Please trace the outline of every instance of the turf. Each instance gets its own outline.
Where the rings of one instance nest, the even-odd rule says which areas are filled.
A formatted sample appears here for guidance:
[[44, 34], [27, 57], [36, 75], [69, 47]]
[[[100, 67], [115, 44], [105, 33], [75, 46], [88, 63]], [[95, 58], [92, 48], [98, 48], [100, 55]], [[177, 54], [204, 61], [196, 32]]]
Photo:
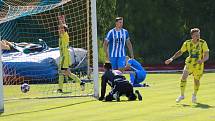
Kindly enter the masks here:
[[150, 85], [150, 87], [144, 88], [134, 88], [140, 90], [143, 96], [143, 101], [129, 101], [124, 97], [121, 98], [121, 102], [104, 102], [98, 101], [91, 97], [67, 98], [30, 99], [14, 100], [5, 102], [5, 111], [0, 117], [0, 121], [183, 121], [215, 121], [215, 85], [214, 81], [215, 75], [214, 73], [208, 73], [203, 76], [201, 82], [201, 86], [198, 95], [198, 104], [191, 104], [191, 97], [193, 89], [193, 80], [192, 76], [188, 78], [187, 89], [186, 87], [185, 98], [182, 102], [178, 103], [175, 102], [176, 97], [179, 95], [179, 82], [181, 74], [148, 74], [145, 82]]

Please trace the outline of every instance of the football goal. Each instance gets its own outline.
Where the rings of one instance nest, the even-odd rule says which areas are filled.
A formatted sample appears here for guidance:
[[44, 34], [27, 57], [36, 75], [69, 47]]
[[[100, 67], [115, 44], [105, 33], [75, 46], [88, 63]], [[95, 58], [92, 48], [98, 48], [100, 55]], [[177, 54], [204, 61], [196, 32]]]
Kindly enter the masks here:
[[[89, 96], [98, 97], [99, 94], [98, 89], [98, 61], [97, 38], [96, 4], [96, 0], [28, 0], [23, 2], [22, 0], [11, 1], [7, 0], [0, 0], [0, 38], [1, 50], [0, 67], [2, 71], [0, 71], [0, 112], [4, 112], [4, 102], [6, 101], [23, 99], [58, 97], [70, 97]], [[59, 65], [61, 57], [59, 43], [59, 22], [58, 18], [63, 15], [65, 18], [65, 23], [68, 30], [69, 40], [69, 46], [68, 48], [71, 61], [70, 71], [78, 77], [80, 78], [81, 82], [77, 82], [75, 79], [64, 76], [63, 79], [63, 91], [58, 93], [59, 85], [59, 77], [61, 74]]]

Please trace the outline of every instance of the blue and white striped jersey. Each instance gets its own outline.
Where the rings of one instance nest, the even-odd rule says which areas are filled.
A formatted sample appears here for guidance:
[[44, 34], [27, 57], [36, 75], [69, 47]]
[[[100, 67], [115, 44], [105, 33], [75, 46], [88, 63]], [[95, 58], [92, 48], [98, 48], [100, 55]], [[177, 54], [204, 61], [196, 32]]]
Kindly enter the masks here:
[[108, 41], [109, 45], [109, 57], [122, 57], [126, 56], [126, 50], [125, 45], [127, 40], [129, 40], [129, 34], [127, 30], [122, 28], [123, 29], [121, 29], [118, 31], [117, 32], [115, 28], [114, 28], [110, 30], [107, 35], [105, 39], [105, 41]]

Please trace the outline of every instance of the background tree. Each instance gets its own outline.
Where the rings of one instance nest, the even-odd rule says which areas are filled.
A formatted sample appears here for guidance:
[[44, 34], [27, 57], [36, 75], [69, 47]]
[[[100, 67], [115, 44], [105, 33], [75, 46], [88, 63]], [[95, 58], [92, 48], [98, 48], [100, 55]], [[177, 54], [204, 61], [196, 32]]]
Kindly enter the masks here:
[[[197, 1], [189, 0], [158, 0], [160, 1], [152, 0], [146, 0], [142, 1], [138, 0], [117, 0], [115, 4], [108, 11], [115, 11], [113, 15], [108, 15], [111, 13], [103, 13], [98, 19], [103, 19], [107, 24], [106, 26], [102, 26], [104, 31], [100, 32], [99, 36], [104, 36], [104, 33], [108, 31], [113, 24], [113, 20], [116, 16], [120, 16], [124, 17], [124, 27], [129, 30], [129, 31], [134, 48], [135, 58], [142, 62], [144, 61], [145, 64], [161, 64], [167, 58], [180, 48], [184, 40], [191, 38], [189, 32], [191, 28], [196, 27], [200, 28], [201, 32], [201, 37], [206, 40], [209, 46], [210, 50], [210, 62], [214, 62], [215, 56], [214, 49], [215, 41], [215, 23], [213, 22], [215, 19], [215, 1], [211, 0], [203, 1], [205, 0], [195, 0]], [[185, 59], [181, 58], [176, 61], [181, 61], [182, 64]], [[109, 3], [114, 1], [106, 1], [105, 4]], [[99, 18], [100, 17], [108, 17], [109, 18]], [[96, 9], [100, 11], [99, 8]]]
[[116, 1], [118, 0], [97, 0], [97, 14], [98, 28], [97, 26], [98, 30], [98, 37], [99, 53], [99, 63], [104, 63], [105, 59], [105, 55], [104, 50], [102, 46], [105, 36], [106, 32], [113, 27], [115, 22], [114, 21], [114, 20], [116, 16]]

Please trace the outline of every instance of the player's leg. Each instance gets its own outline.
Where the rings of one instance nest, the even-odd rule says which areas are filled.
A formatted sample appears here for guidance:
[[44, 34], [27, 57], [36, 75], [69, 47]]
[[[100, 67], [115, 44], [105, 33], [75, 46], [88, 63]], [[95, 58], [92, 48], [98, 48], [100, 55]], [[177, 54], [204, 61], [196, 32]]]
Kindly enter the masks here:
[[123, 57], [118, 57], [117, 64], [119, 70], [122, 71], [123, 71], [126, 65], [126, 57], [125, 56]]
[[192, 94], [197, 95], [198, 89], [199, 91], [200, 83], [199, 79], [194, 79], [194, 93]]
[[58, 92], [62, 93], [63, 91], [63, 85], [64, 81], [67, 81], [66, 75], [67, 76], [66, 70], [68, 70], [67, 66], [68, 67], [69, 66], [63, 65], [65, 64], [65, 60], [63, 56], [61, 54], [60, 59], [59, 66], [59, 70], [58, 75], [59, 73], [58, 84], [58, 88], [57, 92]]
[[141, 101], [142, 100], [142, 96], [139, 91], [140, 90], [135, 90], [135, 92], [137, 95], [139, 100]]
[[187, 78], [189, 75], [190, 71], [188, 66], [185, 66], [183, 72], [181, 79], [180, 87], [181, 89], [181, 95], [184, 96], [184, 94], [186, 86]]
[[112, 69], [118, 69], [117, 62], [117, 58], [115, 57], [110, 57], [110, 62], [112, 66]]
[[144, 81], [146, 77], [146, 72], [141, 70], [141, 71], [138, 70], [135, 72], [136, 74], [133, 85], [135, 87], [143, 87], [143, 84], [139, 84]]
[[120, 101], [120, 96], [123, 94], [121, 92], [122, 88], [121, 84], [115, 84], [110, 93], [108, 94], [113, 97], [113, 99], [117, 100], [115, 101]]
[[[122, 83], [121, 93], [124, 94], [125, 94], [129, 101], [132, 101], [137, 99], [137, 97], [134, 93], [133, 87], [129, 82], [129, 81]], [[138, 98], [139, 100], [139, 97]]]
[[192, 102], [195, 103], [196, 103], [197, 100], [196, 96], [199, 89], [200, 83], [200, 81], [196, 79], [194, 79], [194, 91], [192, 95]]
[[71, 72], [72, 71], [68, 70], [68, 75], [69, 79], [73, 81], [74, 82], [79, 82], [80, 84], [81, 90], [84, 91], [85, 89], [85, 83], [81, 81], [79, 77]]
[[57, 92], [62, 93], [63, 92], [63, 88], [64, 76], [63, 75], [59, 75], [58, 87], [59, 87], [57, 91]]
[[194, 91], [192, 95], [192, 102], [195, 103], [196, 103], [197, 99], [196, 96], [200, 86], [200, 80], [203, 74], [203, 66], [201, 67], [197, 69], [196, 68], [193, 74], [194, 78]]
[[176, 100], [176, 102], [179, 102], [184, 99], [184, 95], [186, 84], [187, 78], [189, 74], [189, 68], [190, 70], [189, 66], [185, 65], [182, 75], [180, 85], [181, 94]]
[[67, 71], [68, 75], [69, 79], [70, 79], [75, 82], [81, 82], [80, 78], [76, 75], [74, 74], [69, 70]]
[[131, 93], [126, 94], [126, 98], [127, 97], [129, 101], [133, 101], [137, 99], [137, 97], [133, 92]]
[[133, 85], [135, 83], [136, 75], [136, 74], [133, 70], [130, 74], [130, 83]]
[[128, 100], [132, 101], [137, 99], [138, 97], [138, 100], [142, 101], [140, 100], [142, 100], [142, 96], [138, 90], [135, 90], [135, 95], [134, 93], [132, 85], [130, 85], [130, 89], [128, 88], [127, 87], [128, 90], [126, 94], [126, 95], [128, 99]]
[[59, 74], [58, 83], [58, 88], [57, 92], [62, 93], [63, 91], [63, 84], [66, 78], [65, 79], [64, 71], [65, 71], [62, 67], [62, 70], [59, 70]]
[[114, 100], [113, 95], [109, 93], [105, 98], [105, 101], [110, 101]]
[[120, 101], [119, 94], [117, 88], [118, 88], [115, 84], [114, 89], [113, 87], [110, 93], [109, 91], [109, 94], [105, 97], [105, 101], [111, 101], [115, 99], [115, 100]]
[[131, 101], [138, 99], [137, 98], [137, 97], [134, 93], [133, 86], [132, 85], [128, 83], [128, 84], [125, 85], [125, 92], [126, 96], [130, 102]]

